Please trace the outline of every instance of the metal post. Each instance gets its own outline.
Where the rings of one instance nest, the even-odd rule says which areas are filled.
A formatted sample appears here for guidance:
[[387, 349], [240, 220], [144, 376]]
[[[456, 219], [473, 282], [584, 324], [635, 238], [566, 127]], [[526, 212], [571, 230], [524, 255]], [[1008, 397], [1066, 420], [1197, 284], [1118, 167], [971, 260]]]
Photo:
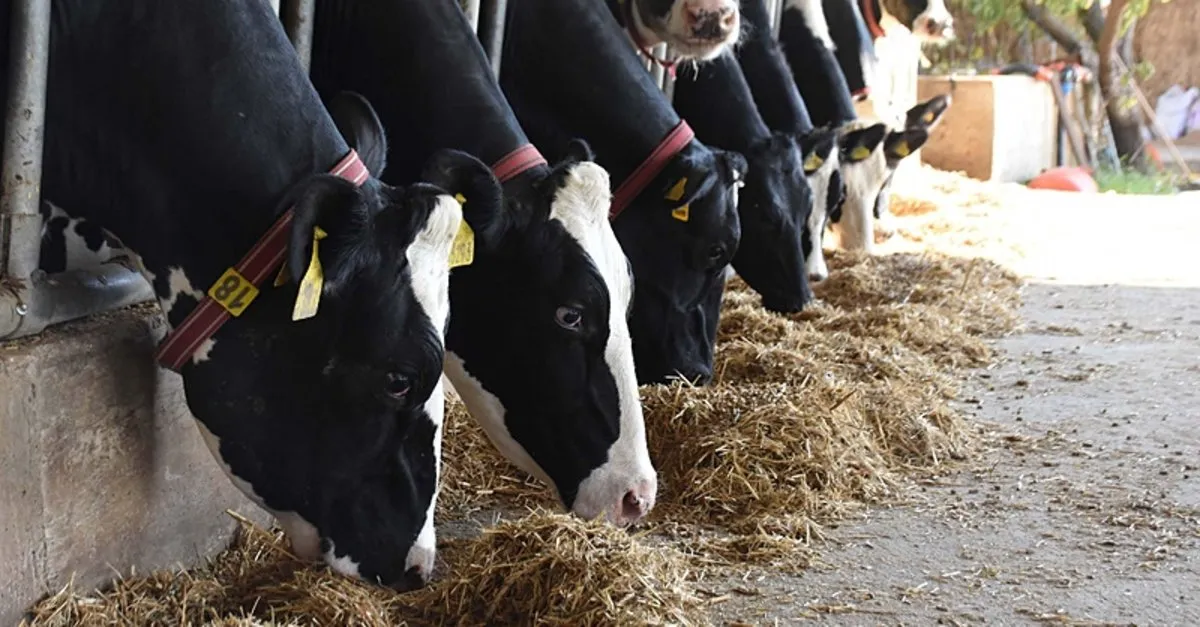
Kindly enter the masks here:
[[313, 27], [315, 7], [315, 0], [287, 0], [282, 3], [282, 17], [285, 29], [289, 38], [296, 50], [302, 65], [307, 73], [310, 68]]
[[768, 8], [771, 21], [772, 38], [778, 40], [783, 14], [787, 3], [783, 0], [769, 0]]
[[477, 33], [485, 53], [489, 60], [494, 74], [498, 77], [500, 73], [508, 0], [480, 0], [479, 15]]
[[471, 26], [472, 30], [478, 34], [479, 30], [480, 0], [462, 0], [460, 5], [466, 16]]
[[39, 211], [43, 150], [46, 92], [49, 54], [50, 0], [15, 0], [12, 5], [11, 36], [8, 63], [9, 86], [5, 108], [5, 130], [0, 177], [0, 227], [5, 263], [3, 275], [11, 280], [26, 281], [39, 266], [41, 219]]
[[51, 0], [14, 0], [12, 5], [11, 36], [8, 63], [8, 99], [5, 105], [5, 133], [0, 171], [0, 247], [3, 263], [0, 279], [0, 340], [32, 335], [52, 324], [152, 299], [154, 295], [149, 283], [138, 273], [119, 263], [109, 263], [47, 277], [39, 268], [41, 233], [40, 203], [50, 31]]

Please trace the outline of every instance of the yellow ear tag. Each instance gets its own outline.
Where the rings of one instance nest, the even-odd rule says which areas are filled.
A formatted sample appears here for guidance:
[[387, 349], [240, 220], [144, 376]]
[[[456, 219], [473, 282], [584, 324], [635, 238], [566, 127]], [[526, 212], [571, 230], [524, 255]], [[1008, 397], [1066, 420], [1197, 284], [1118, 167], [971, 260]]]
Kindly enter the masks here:
[[[458, 229], [449, 254], [449, 268], [469, 265], [473, 262], [474, 248], [474, 235], [473, 231], [465, 219], [461, 219], [459, 224]], [[460, 204], [464, 204], [466, 200], [462, 194], [456, 194], [455, 198]]]
[[923, 116], [923, 121], [927, 123], [931, 123], [933, 121], [934, 117], [934, 112], [930, 111]]
[[867, 158], [871, 154], [871, 150], [863, 146], [857, 146], [852, 150], [850, 154], [850, 158], [855, 161], [859, 161]]
[[311, 261], [301, 282], [292, 315], [292, 321], [304, 320], [313, 316], [317, 313], [320, 298], [323, 288], [323, 272], [318, 255], [318, 242], [328, 235], [319, 227], [314, 227], [314, 232]]
[[665, 194], [665, 199], [672, 201], [677, 201], [683, 198], [687, 182], [687, 177], [683, 177]]
[[280, 269], [272, 285], [277, 288], [285, 285], [288, 279], [288, 268], [287, 261], [285, 258]]
[[909, 155], [911, 151], [907, 142], [908, 141], [902, 141], [896, 145], [893, 152], [900, 157], [905, 157]]
[[688, 222], [690, 214], [690, 205], [684, 205], [673, 210], [672, 209], [671, 215], [673, 218], [682, 222]]
[[806, 172], [812, 172], [817, 170], [824, 164], [824, 159], [814, 152], [804, 161], [803, 167]]

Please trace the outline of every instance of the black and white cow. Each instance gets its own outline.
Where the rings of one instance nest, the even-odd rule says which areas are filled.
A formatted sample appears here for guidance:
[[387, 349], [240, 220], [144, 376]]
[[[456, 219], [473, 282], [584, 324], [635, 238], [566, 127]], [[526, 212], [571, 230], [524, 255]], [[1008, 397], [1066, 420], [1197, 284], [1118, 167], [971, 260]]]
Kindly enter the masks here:
[[[660, 152], [661, 143], [681, 127], [679, 117], [642, 66], [612, 14], [595, 0], [525, 0], [509, 5], [501, 84], [524, 128], [538, 144], [555, 153], [568, 150], [573, 137], [582, 137], [595, 149], [597, 160], [617, 182], [632, 180], [631, 175], [654, 171], [642, 166], [650, 159], [663, 168], [638, 191], [622, 184], [615, 195], [614, 231], [631, 263], [635, 283], [631, 327], [638, 380], [643, 383], [661, 382], [673, 375], [706, 382], [712, 375], [713, 352], [726, 267], [738, 250], [740, 235], [736, 191], [746, 173], [746, 161], [740, 154], [710, 148], [693, 138], [676, 151]], [[632, 201], [622, 213], [618, 209], [626, 199]]]
[[[241, 312], [176, 355], [189, 407], [212, 451], [238, 487], [279, 519], [299, 556], [323, 559], [340, 572], [403, 588], [422, 581], [433, 565], [435, 546], [431, 513], [437, 488], [439, 430], [443, 409], [440, 375], [448, 301], [448, 254], [462, 217], [480, 230], [497, 219], [499, 186], [487, 166], [462, 152], [441, 152], [431, 158], [425, 183], [400, 188], [382, 183], [360, 167], [310, 83], [276, 16], [265, 1], [206, 4], [133, 0], [112, 6], [81, 0], [53, 2], [42, 190], [46, 199], [119, 235], [140, 258], [172, 331], [218, 301]], [[234, 265], [269, 269], [256, 293], [226, 272]], [[302, 282], [307, 296], [319, 296], [315, 316], [292, 321]], [[238, 262], [254, 248], [287, 264], [276, 280], [275, 263]], [[342, 122], [373, 131], [371, 145], [384, 147], [382, 132], [369, 118]], [[382, 170], [382, 151], [362, 151], [367, 170]], [[9, 1], [0, 10], [0, 32], [8, 33]], [[307, 273], [319, 263], [322, 283]], [[466, 196], [462, 209], [451, 194]], [[268, 249], [255, 246], [267, 234]]]
[[823, 281], [829, 275], [822, 248], [824, 231], [829, 220], [838, 220], [845, 197], [845, 187], [840, 171], [837, 147], [837, 132], [830, 128], [815, 129], [805, 102], [797, 88], [790, 69], [770, 29], [765, 0], [743, 0], [742, 8], [746, 26], [743, 41], [737, 52], [738, 63], [759, 112], [769, 128], [793, 134], [798, 139], [804, 158], [804, 169], [814, 193], [814, 206], [809, 218], [803, 241], [806, 267], [810, 281]]
[[[664, 66], [671, 67], [678, 61], [709, 61], [737, 44], [740, 32], [739, 0], [604, 0], [618, 21], [625, 29], [637, 50], [643, 55]], [[653, 56], [651, 48], [665, 42], [674, 59], [670, 61]]]
[[803, 167], [804, 158], [794, 136], [784, 132], [771, 132], [763, 121], [736, 60], [728, 53], [680, 75], [675, 83], [673, 103], [676, 110], [706, 143], [743, 154], [748, 164], [745, 185], [739, 195], [738, 208], [742, 230], [741, 240], [731, 266], [762, 298], [762, 305], [769, 310], [782, 313], [799, 312], [813, 297], [807, 280], [806, 251], [811, 251], [810, 219], [813, 213], [814, 197]]
[[[500, 451], [513, 463], [553, 487], [564, 505], [587, 519], [603, 515], [616, 524], [635, 522], [653, 508], [658, 482], [648, 451], [627, 318], [633, 287], [627, 261], [608, 221], [609, 177], [584, 151], [565, 156], [555, 167], [535, 164], [503, 184], [505, 209], [494, 222], [475, 232], [476, 254], [472, 264], [454, 269], [450, 283], [452, 317], [447, 335], [446, 374], [468, 409]], [[392, 141], [384, 181], [407, 182], [418, 176], [425, 156], [442, 147], [457, 148], [492, 164], [530, 143], [504, 96], [468, 21], [455, 2], [410, 0], [324, 0], [317, 5], [311, 79], [321, 92], [330, 95], [331, 110], [354, 109], [355, 103], [332, 95], [348, 89], [363, 94], [375, 107]]]

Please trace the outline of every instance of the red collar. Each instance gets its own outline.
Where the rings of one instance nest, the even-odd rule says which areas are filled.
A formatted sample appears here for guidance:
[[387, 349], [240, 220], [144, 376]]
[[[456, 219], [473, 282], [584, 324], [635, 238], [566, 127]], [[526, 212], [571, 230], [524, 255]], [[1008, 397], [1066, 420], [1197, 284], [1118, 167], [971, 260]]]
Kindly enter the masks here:
[[610, 209], [610, 220], [615, 220], [618, 216], [647, 185], [665, 168], [666, 164], [680, 152], [696, 136], [684, 119], [677, 124], [654, 150], [621, 184], [614, 193]]
[[860, 5], [863, 12], [863, 17], [873, 38], [878, 39], [883, 37], [887, 34], [883, 30], [879, 22], [879, 16], [876, 15], [873, 0], [861, 0]]
[[525, 144], [506, 155], [490, 167], [500, 183], [504, 183], [534, 167], [547, 164], [546, 160], [533, 144]]
[[[227, 270], [208, 291], [206, 295], [178, 327], [171, 331], [156, 351], [156, 359], [165, 368], [178, 372], [186, 362], [231, 316], [239, 316], [258, 294], [258, 286], [283, 263], [294, 211], [289, 208], [236, 266]], [[360, 187], [370, 174], [354, 149], [329, 172]]]
[[676, 61], [667, 61], [654, 56], [649, 50], [654, 46], [645, 42], [638, 31], [636, 22], [634, 18], [632, 7], [634, 0], [619, 0], [622, 6], [625, 26], [638, 51], [643, 55], [666, 70], [673, 79], [676, 75]]

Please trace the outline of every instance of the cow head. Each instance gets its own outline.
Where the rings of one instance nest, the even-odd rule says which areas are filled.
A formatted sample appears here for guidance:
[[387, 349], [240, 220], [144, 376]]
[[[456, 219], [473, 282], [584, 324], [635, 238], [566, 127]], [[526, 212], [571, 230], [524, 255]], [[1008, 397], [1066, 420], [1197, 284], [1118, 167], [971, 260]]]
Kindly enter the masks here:
[[741, 25], [738, 0], [622, 0], [633, 3], [633, 18], [635, 23], [626, 27], [637, 29], [644, 41], [655, 43], [666, 42], [670, 48], [684, 59], [707, 60], [717, 57], [725, 50], [736, 44], [739, 38]]
[[[922, 130], [928, 133], [940, 123], [952, 102], [950, 94], [942, 94], [916, 105], [908, 110], [905, 117], [905, 128]], [[875, 202], [873, 214], [876, 220], [886, 221], [889, 217], [890, 191], [895, 172], [900, 163], [909, 153], [889, 155], [887, 159], [888, 174]], [[889, 235], [890, 228], [885, 226], [879, 226], [880, 222], [877, 226], [877, 231], [882, 230], [885, 237]]]
[[945, 43], [954, 40], [953, 19], [944, 0], [884, 0], [884, 8], [915, 35], [921, 41], [933, 43]]
[[737, 209], [737, 190], [744, 182], [748, 166], [742, 154], [709, 148], [694, 140], [685, 147], [613, 223], [631, 262], [635, 283], [631, 329], [639, 383], [659, 383], [676, 376], [703, 383], [711, 379], [716, 328], [726, 267], [737, 252], [742, 231]]
[[522, 176], [506, 184], [507, 209], [487, 231], [477, 231], [477, 258], [472, 265], [455, 269], [451, 285], [452, 314], [445, 371], [472, 416], [483, 426], [493, 444], [514, 464], [553, 487], [564, 506], [586, 519], [604, 515], [615, 524], [633, 523], [652, 509], [657, 494], [657, 476], [649, 457], [627, 322], [633, 287], [629, 265], [609, 223], [610, 183], [607, 172], [591, 161], [593, 157], [586, 144], [573, 141], [567, 157], [546, 174]]
[[846, 200], [842, 210], [836, 220], [831, 218], [832, 230], [837, 236], [840, 247], [849, 250], [861, 250], [871, 253], [873, 249], [875, 211], [878, 200], [894, 169], [889, 167], [889, 161], [897, 162], [920, 148], [928, 138], [927, 132], [921, 129], [890, 130], [884, 122], [845, 132], [840, 139], [840, 159], [846, 187]]
[[762, 295], [763, 306], [768, 310], [781, 313], [799, 312], [811, 299], [812, 294], [807, 281], [806, 260], [806, 240], [814, 203], [814, 193], [804, 172], [800, 150], [794, 138], [785, 133], [776, 133], [765, 137], [747, 150], [745, 155], [748, 166], [745, 185], [740, 194], [738, 208], [742, 230], [741, 242], [732, 261], [733, 267], [752, 289]]
[[813, 191], [814, 205], [804, 232], [804, 246], [805, 266], [810, 282], [821, 282], [829, 276], [823, 250], [823, 237], [828, 222], [839, 220], [845, 197], [845, 186], [840, 172], [837, 131], [827, 128], [819, 128], [799, 136], [805, 174]]
[[[444, 151], [434, 156], [424, 182], [400, 189], [369, 178], [360, 188], [329, 174], [314, 174], [293, 187], [284, 202], [295, 209], [281, 282], [264, 285], [254, 304], [197, 351], [183, 371], [188, 402], [212, 451], [235, 483], [249, 496], [277, 516], [300, 558], [322, 558], [338, 572], [405, 589], [422, 584], [432, 571], [435, 549], [433, 518], [439, 472], [441, 427], [444, 407], [440, 378], [443, 355], [443, 333], [449, 313], [447, 258], [462, 219], [483, 230], [500, 211], [499, 185], [486, 165], [462, 152]], [[367, 147], [361, 155], [371, 172], [380, 171], [383, 132], [366, 102], [338, 122], [351, 141]], [[181, 268], [170, 268], [169, 275], [156, 277], [154, 284], [171, 323], [179, 323], [178, 305], [199, 295]], [[291, 321], [301, 284], [310, 281], [317, 262], [323, 275], [315, 316]], [[465, 197], [462, 208], [453, 195]]]

